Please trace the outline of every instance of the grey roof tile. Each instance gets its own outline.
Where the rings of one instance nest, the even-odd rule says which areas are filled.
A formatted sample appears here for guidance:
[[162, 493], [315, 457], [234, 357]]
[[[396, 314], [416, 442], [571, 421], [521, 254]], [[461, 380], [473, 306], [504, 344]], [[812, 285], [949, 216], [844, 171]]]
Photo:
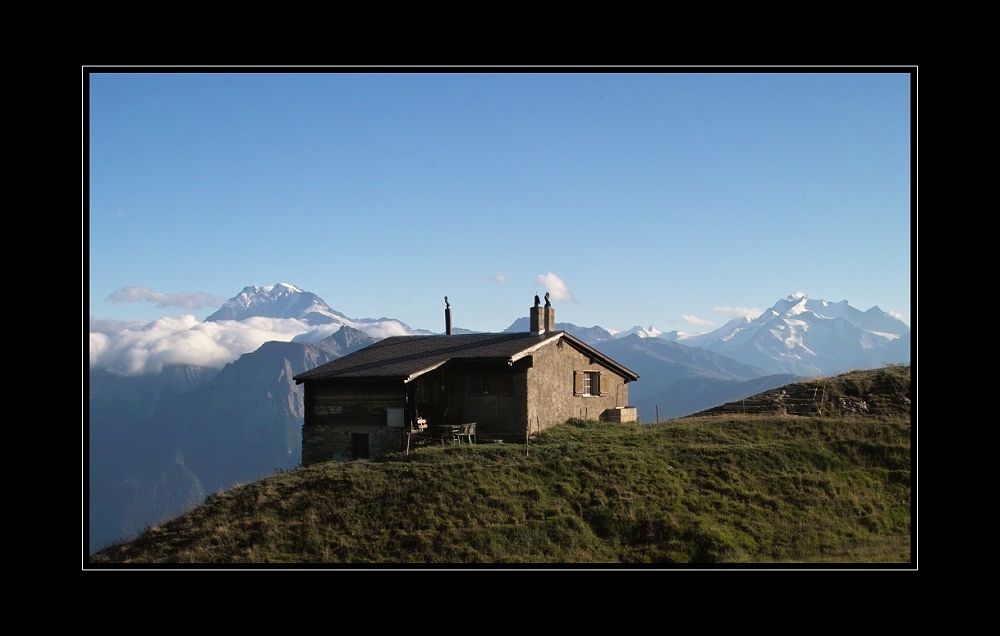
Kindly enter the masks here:
[[453, 359], [508, 359], [525, 350], [559, 336], [555, 331], [541, 335], [532, 335], [528, 333], [504, 333], [389, 337], [358, 351], [298, 375], [294, 379], [298, 384], [305, 380], [356, 377], [408, 377]]
[[320, 380], [338, 378], [401, 378], [408, 379], [437, 367], [453, 359], [509, 360], [533, 348], [561, 338], [580, 350], [598, 359], [632, 380], [638, 379], [638, 375], [565, 332], [558, 331], [537, 335], [526, 333], [500, 333], [389, 337], [369, 346], [294, 377], [297, 384], [310, 380]]

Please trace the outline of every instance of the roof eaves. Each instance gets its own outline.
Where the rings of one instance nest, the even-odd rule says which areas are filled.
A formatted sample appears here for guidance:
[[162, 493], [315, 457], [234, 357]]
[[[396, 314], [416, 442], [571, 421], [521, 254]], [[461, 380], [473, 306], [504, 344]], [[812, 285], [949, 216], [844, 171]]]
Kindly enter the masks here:
[[633, 371], [622, 365], [583, 342], [567, 333], [563, 333], [563, 339], [582, 352], [601, 361], [607, 366], [618, 371], [624, 376], [631, 376], [633, 381], [639, 379], [639, 375]]
[[293, 377], [297, 385], [307, 381], [349, 380], [375, 380], [377, 381], [400, 380], [406, 383], [408, 376], [404, 374], [383, 375], [381, 376], [351, 375], [350, 373], [339, 373], [333, 372], [331, 373], [318, 374], [307, 376], [304, 373]]
[[409, 382], [415, 379], [420, 376], [440, 367], [450, 361], [450, 358], [441, 361], [426, 368], [415, 372], [411, 374], [404, 379], [404, 384]]
[[563, 332], [555, 332], [553, 336], [538, 343], [511, 356], [509, 362], [512, 363], [531, 354], [541, 348], [547, 345], [558, 341], [562, 337], [568, 335]]

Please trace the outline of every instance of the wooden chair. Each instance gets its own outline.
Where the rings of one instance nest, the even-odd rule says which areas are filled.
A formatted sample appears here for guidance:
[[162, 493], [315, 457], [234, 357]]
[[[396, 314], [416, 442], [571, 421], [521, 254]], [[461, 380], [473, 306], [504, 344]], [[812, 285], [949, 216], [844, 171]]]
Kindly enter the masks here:
[[460, 444], [463, 437], [467, 439], [470, 444], [474, 443], [476, 423], [472, 423], [462, 424], [459, 428], [456, 434], [456, 441]]

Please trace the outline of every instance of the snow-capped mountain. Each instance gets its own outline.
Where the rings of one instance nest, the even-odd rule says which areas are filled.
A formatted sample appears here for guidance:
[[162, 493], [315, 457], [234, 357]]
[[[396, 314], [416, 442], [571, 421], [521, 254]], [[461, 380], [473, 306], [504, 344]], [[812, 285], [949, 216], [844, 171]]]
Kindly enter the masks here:
[[909, 326], [875, 306], [866, 311], [859, 310], [845, 300], [836, 303], [812, 298], [801, 292], [796, 292], [776, 304], [756, 318], [738, 317], [711, 332], [689, 333], [675, 331], [661, 333], [651, 326], [647, 330], [640, 327], [616, 334], [616, 339], [635, 334], [642, 338], [653, 337], [706, 349], [772, 372], [805, 375], [828, 374], [853, 368], [871, 367], [888, 362], [910, 362], [910, 343]]
[[800, 291], [778, 302], [755, 319], [737, 318], [715, 331], [685, 339], [684, 344], [701, 347], [776, 373], [795, 373], [801, 375], [828, 374], [853, 368], [871, 367], [886, 362], [909, 362], [909, 326], [875, 306], [866, 311], [858, 310], [845, 300], [837, 303], [811, 299]]
[[671, 341], [680, 342], [689, 346], [706, 347], [710, 344], [716, 341], [727, 337], [731, 337], [740, 331], [745, 329], [752, 321], [748, 318], [744, 317], [738, 317], [731, 320], [721, 327], [711, 332], [697, 332], [697, 333], [674, 331], [662, 334], [660, 337]]
[[622, 332], [618, 332], [614, 334], [616, 338], [624, 338], [634, 334], [642, 338], [653, 338], [662, 336], [662, 332], [651, 325], [646, 329], [638, 325], [630, 329]]
[[401, 321], [384, 317], [376, 319], [365, 318], [353, 319], [331, 308], [317, 295], [287, 283], [280, 283], [269, 286], [247, 286], [236, 296], [227, 301], [220, 309], [206, 318], [206, 322], [229, 320], [243, 320], [251, 317], [292, 318], [301, 320], [312, 326], [329, 325], [347, 326], [364, 332], [375, 338], [382, 338], [392, 335], [412, 335], [426, 332], [412, 329]]
[[205, 319], [206, 322], [229, 320], [241, 320], [256, 316], [278, 318], [295, 318], [303, 320], [311, 325], [330, 324], [347, 324], [351, 321], [343, 314], [332, 309], [318, 296], [287, 283], [279, 283], [271, 286], [247, 286], [236, 296], [227, 301], [220, 309]]

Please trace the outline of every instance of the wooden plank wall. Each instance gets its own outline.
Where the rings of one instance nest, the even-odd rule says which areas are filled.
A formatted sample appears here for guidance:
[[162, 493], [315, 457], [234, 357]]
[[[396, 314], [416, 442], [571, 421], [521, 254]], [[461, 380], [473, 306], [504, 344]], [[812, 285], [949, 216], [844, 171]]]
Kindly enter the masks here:
[[355, 382], [332, 381], [313, 384], [309, 389], [306, 425], [387, 425], [387, 407], [405, 407], [405, 395], [402, 382]]

